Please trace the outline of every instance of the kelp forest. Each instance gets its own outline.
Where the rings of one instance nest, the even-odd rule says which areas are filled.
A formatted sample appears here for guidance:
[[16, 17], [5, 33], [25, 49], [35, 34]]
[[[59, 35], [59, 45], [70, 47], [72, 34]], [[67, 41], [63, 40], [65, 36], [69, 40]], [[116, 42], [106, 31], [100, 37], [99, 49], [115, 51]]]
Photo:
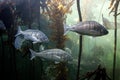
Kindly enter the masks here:
[[119, 5], [120, 0], [0, 0], [0, 67], [1, 79], [5, 80], [9, 79], [16, 80], [120, 80], [120, 62], [119, 64], [120, 58], [120, 39], [119, 35], [120, 33], [120, 3]]

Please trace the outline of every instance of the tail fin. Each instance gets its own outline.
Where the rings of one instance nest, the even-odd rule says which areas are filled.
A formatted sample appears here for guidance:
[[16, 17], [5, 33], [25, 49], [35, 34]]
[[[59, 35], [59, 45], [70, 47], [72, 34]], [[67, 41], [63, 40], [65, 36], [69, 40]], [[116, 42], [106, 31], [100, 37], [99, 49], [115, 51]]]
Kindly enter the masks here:
[[22, 32], [20, 25], [18, 28], [18, 31], [16, 35], [15, 36], [15, 37], [23, 33]]
[[66, 35], [71, 28], [71, 27], [65, 24], [64, 25], [64, 35]]
[[36, 52], [31, 49], [29, 49], [31, 53], [31, 57], [30, 60], [34, 59], [35, 57]]

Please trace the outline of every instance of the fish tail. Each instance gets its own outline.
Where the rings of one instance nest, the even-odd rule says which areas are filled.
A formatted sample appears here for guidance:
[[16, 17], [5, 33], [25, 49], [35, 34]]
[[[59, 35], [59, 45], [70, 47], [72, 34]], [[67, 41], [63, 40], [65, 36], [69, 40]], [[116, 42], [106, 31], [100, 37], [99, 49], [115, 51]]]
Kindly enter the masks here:
[[20, 25], [18, 28], [18, 31], [16, 35], [15, 36], [15, 37], [23, 33], [22, 32]]
[[65, 35], [70, 31], [71, 27], [65, 24], [64, 25], [64, 35]]
[[30, 60], [34, 59], [35, 57], [36, 52], [31, 49], [29, 49], [31, 53], [31, 57]]

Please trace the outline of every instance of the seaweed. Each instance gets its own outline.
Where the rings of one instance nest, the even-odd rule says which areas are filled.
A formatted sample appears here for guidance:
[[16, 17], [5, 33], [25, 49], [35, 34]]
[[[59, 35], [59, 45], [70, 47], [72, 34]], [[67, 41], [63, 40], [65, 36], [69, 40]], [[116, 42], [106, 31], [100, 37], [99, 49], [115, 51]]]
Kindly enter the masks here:
[[[76, 80], [79, 80], [79, 75], [80, 71], [79, 73], [80, 69], [80, 64], [81, 60], [82, 48], [82, 37], [83, 39], [82, 35], [80, 35], [79, 40], [80, 46], [79, 44], [79, 49], [78, 62], [78, 69], [77, 67], [78, 70], [77, 71]], [[77, 0], [77, 6], [79, 18], [79, 21], [82, 21], [82, 19], [80, 7], [80, 0]]]
[[112, 0], [108, 9], [111, 9], [111, 12], [110, 10], [109, 14], [113, 12], [114, 12], [114, 16], [116, 16], [120, 14], [120, 13], [117, 13], [117, 11], [119, 4], [120, 0]]
[[62, 49], [64, 48], [64, 44], [66, 39], [66, 36], [63, 36], [64, 32], [64, 27], [63, 23], [65, 22], [66, 17], [66, 13], [70, 12], [69, 11], [70, 6], [72, 5], [73, 0], [68, 1], [58, 0], [53, 0], [55, 1], [52, 0], [48, 3], [47, 3], [49, 7], [47, 8], [49, 8], [49, 12], [48, 12], [50, 20], [52, 21], [52, 24], [50, 26], [51, 29], [52, 27], [53, 31], [52, 33], [54, 34], [50, 34], [54, 36], [52, 36], [52, 40], [56, 43], [56, 47]]
[[102, 69], [101, 65], [98, 65], [98, 68], [95, 70], [91, 72], [87, 72], [83, 77], [82, 80], [87, 80], [85, 79], [90, 80], [92, 79], [93, 80], [111, 80], [111, 78], [107, 75], [106, 68], [103, 67]]
[[112, 0], [110, 4], [109, 10], [110, 9], [111, 9], [110, 13], [114, 12], [114, 19], [115, 23], [114, 24], [115, 28], [114, 33], [114, 50], [113, 63], [113, 79], [111, 80], [115, 80], [115, 76], [116, 64], [116, 57], [117, 43], [117, 16], [119, 15], [118, 10], [118, 8], [120, 0]]
[[[65, 45], [65, 40], [66, 42], [67, 38], [68, 37], [64, 36], [64, 27], [63, 23], [65, 22], [66, 18], [66, 14], [71, 12], [70, 8], [72, 5], [74, 0], [51, 0], [47, 1], [47, 4], [49, 11], [47, 12], [49, 16], [50, 21], [52, 22], [50, 26], [51, 30], [52, 28], [52, 32], [51, 36], [52, 34], [51, 39], [51, 41], [54, 42], [55, 46], [55, 48], [57, 48], [64, 49]], [[63, 62], [59, 63], [58, 65], [54, 65], [56, 66], [56, 69], [55, 69], [58, 74], [56, 76], [55, 80], [67, 80], [67, 68], [66, 63], [61, 63]]]
[[40, 7], [41, 11], [39, 12], [44, 13], [48, 11], [49, 11], [48, 7], [46, 3], [46, 2], [50, 0], [40, 0]]

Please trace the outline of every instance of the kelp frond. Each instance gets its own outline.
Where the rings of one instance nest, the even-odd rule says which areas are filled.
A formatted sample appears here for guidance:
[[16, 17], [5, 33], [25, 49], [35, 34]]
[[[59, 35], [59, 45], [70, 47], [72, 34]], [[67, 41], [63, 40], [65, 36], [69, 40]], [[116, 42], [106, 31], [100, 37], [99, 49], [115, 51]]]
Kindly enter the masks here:
[[109, 8], [113, 7], [112, 8], [110, 12], [110, 13], [113, 12], [114, 12], [114, 16], [115, 24], [114, 22], [115, 27], [114, 34], [114, 50], [113, 63], [113, 79], [111, 80], [115, 80], [115, 75], [116, 71], [115, 73], [116, 69], [116, 59], [117, 45], [117, 16], [119, 15], [118, 10], [120, 0], [112, 0]]
[[[51, 39], [52, 37], [51, 41], [53, 41], [55, 45], [54, 47], [62, 49], [64, 49], [65, 45], [65, 40], [66, 42], [67, 37], [63, 35], [64, 33], [64, 26], [63, 22], [64, 24], [66, 19], [66, 14], [71, 12], [70, 8], [72, 5], [74, 0], [48, 0], [47, 3], [47, 4], [49, 11], [47, 13], [49, 16], [49, 18], [51, 22], [50, 27], [52, 30]], [[65, 63], [59, 63], [56, 67], [56, 71], [57, 75], [55, 76], [55, 80], [67, 80], [67, 67]]]
[[[111, 12], [110, 10], [109, 14], [113, 12], [118, 12], [115, 10], [118, 10], [115, 8], [118, 8], [120, 0], [112, 0], [110, 4], [109, 9], [111, 9]], [[118, 14], [116, 16], [120, 14], [118, 13]], [[115, 15], [114, 14], [114, 16], [115, 16]]]
[[65, 15], [66, 13], [70, 13], [71, 12], [70, 8], [73, 4], [73, 1], [75, 0], [51, 0], [47, 2], [47, 4], [49, 8], [49, 13], [47, 14], [52, 15], [54, 13], [52, 11], [56, 10], [60, 13], [58, 14]]
[[110, 4], [109, 9], [112, 7], [115, 1], [116, 0], [112, 0]]
[[64, 23], [66, 18], [66, 14], [71, 12], [70, 8], [73, 4], [73, 1], [75, 0], [66, 0], [68, 1], [64, 0], [48, 0], [46, 3], [48, 7], [49, 11], [47, 13], [49, 16], [50, 21], [52, 22], [50, 26], [51, 27], [53, 32], [52, 39], [55, 43], [56, 41], [56, 47], [59, 48], [63, 49], [64, 47], [64, 43], [66, 39], [66, 38], [67, 37], [63, 36], [64, 32], [64, 27], [63, 23]]

